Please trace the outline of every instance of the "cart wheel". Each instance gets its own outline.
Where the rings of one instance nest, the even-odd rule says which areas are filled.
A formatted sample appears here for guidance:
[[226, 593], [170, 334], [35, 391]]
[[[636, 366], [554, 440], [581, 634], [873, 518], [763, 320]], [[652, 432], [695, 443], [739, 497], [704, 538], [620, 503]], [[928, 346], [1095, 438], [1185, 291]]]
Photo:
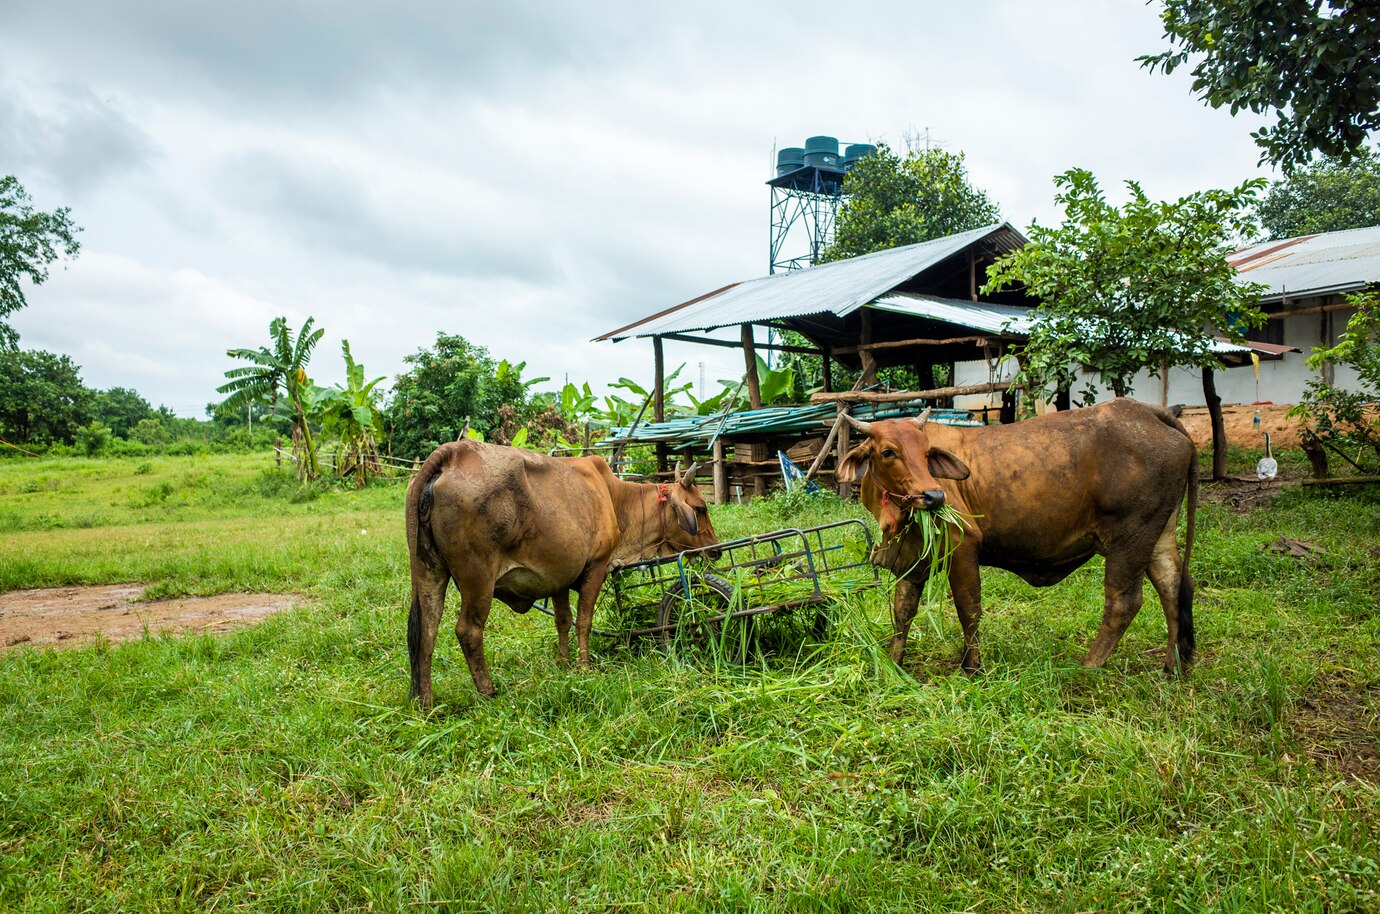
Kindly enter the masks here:
[[[658, 608], [657, 626], [676, 624], [679, 628], [660, 632], [658, 637], [663, 647], [668, 648], [680, 637], [691, 643], [707, 645], [711, 640], [717, 641], [721, 635], [720, 623], [695, 622], [693, 615], [717, 616], [728, 612], [733, 602], [734, 588], [727, 580], [713, 574], [697, 574], [689, 576], [690, 594], [686, 595], [684, 583], [679, 581], [666, 590]], [[740, 665], [746, 662], [755, 629], [754, 616], [745, 616], [731, 621], [727, 640], [723, 643], [726, 659], [732, 663]], [[681, 619], [687, 615], [687, 610], [693, 610], [690, 620], [682, 623]]]

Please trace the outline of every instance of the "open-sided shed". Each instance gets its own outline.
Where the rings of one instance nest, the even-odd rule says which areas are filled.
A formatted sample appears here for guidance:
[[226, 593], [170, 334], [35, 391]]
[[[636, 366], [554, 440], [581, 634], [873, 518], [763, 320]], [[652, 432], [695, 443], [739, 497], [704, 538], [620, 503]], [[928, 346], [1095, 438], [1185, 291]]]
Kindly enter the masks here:
[[[824, 393], [816, 395], [816, 402], [836, 402], [836, 413], [855, 403], [891, 404], [889, 410], [917, 409], [921, 401], [1003, 389], [1006, 384], [994, 381], [960, 388], [934, 385], [935, 366], [984, 360], [993, 365], [1009, 344], [1024, 338], [1024, 313], [1036, 303], [1017, 291], [980, 299], [979, 290], [991, 262], [1028, 242], [1007, 222], [955, 235], [800, 270], [730, 284], [602, 335], [596, 340], [616, 342], [627, 338], [651, 338], [654, 352], [653, 416], [649, 424], [615, 431], [615, 440], [654, 442], [663, 458], [673, 450], [685, 455], [706, 444], [705, 435], [665, 422], [663, 340], [743, 348], [748, 397], [754, 412], [762, 407], [756, 364], [757, 350], [797, 351], [821, 356], [824, 367]], [[738, 478], [725, 484], [762, 492], [768, 476], [776, 475], [776, 449], [811, 458], [817, 473], [832, 474], [832, 462], [814, 460], [808, 444], [824, 445], [823, 432], [801, 430], [797, 416], [775, 424], [765, 421], [713, 435], [716, 449], [708, 456], [721, 471], [732, 463]], [[878, 368], [896, 365], [915, 368], [924, 389], [895, 394], [872, 391]], [[795, 331], [809, 341], [807, 346], [759, 342], [754, 331], [757, 327]], [[853, 391], [834, 391], [831, 366], [836, 363], [862, 372]], [[847, 424], [836, 423], [837, 447], [847, 448]], [[710, 334], [738, 326], [739, 340], [726, 340]]]

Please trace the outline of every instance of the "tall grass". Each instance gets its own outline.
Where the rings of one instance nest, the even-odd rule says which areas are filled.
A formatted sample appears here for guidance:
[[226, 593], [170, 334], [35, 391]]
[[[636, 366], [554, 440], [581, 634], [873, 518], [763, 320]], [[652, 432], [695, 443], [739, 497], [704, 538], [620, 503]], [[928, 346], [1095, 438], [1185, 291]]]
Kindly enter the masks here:
[[[318, 493], [294, 504], [295, 482], [263, 481], [263, 458], [159, 459], [149, 472], [116, 460], [0, 465], [0, 507], [21, 521], [0, 529], [0, 588], [139, 579], [162, 593], [268, 588], [306, 594], [301, 607], [231, 636], [160, 637], [66, 652], [13, 649], [0, 660], [0, 902], [3, 910], [744, 911], [1082, 910], [1363, 911], [1380, 908], [1380, 793], [1361, 751], [1376, 748], [1380, 506], [1370, 494], [1321, 499], [1300, 491], [1251, 516], [1204, 507], [1195, 552], [1201, 661], [1184, 680], [1159, 675], [1164, 625], [1152, 594], [1105, 671], [1077, 665], [1101, 615], [1101, 563], [1091, 563], [1057, 587], [1035, 591], [1004, 572], [984, 571], [984, 673], [971, 679], [956, 671], [962, 640], [947, 601], [921, 610], [903, 670], [888, 661], [889, 588], [839, 593], [825, 638], [803, 617], [767, 617], [769, 649], [739, 666], [695, 650], [628, 649], [597, 641], [593, 674], [561, 668], [549, 619], [494, 608], [486, 644], [499, 698], [478, 698], [453, 637], [442, 638], [436, 656], [437, 709], [425, 716], [406, 703], [406, 566], [399, 487]], [[831, 520], [859, 509], [829, 498], [714, 508], [721, 537]], [[1324, 550], [1305, 562], [1267, 548], [1281, 534], [1309, 540]], [[129, 495], [170, 484], [166, 510], [131, 506]]]

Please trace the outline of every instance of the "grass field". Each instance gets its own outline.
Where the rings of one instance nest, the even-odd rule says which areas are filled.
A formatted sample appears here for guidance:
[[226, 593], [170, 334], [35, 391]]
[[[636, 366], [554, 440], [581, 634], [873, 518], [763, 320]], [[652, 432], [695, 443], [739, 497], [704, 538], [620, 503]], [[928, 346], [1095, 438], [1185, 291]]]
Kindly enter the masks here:
[[[436, 711], [425, 717], [409, 705], [405, 628], [408, 589], [400, 485], [341, 491], [306, 488], [274, 470], [267, 456], [0, 462], [0, 590], [84, 583], [147, 582], [150, 597], [240, 591], [300, 592], [300, 607], [230, 636], [161, 637], [67, 651], [14, 648], [0, 658], [0, 903], [2, 911], [920, 911], [1378, 911], [1380, 900], [1380, 499], [1373, 489], [1338, 495], [1286, 490], [1268, 507], [1245, 515], [1212, 505], [1201, 507], [1194, 558], [1200, 662], [1183, 681], [1162, 678], [1163, 618], [1153, 593], [1105, 671], [1078, 667], [1101, 613], [1100, 561], [1053, 588], [1036, 590], [1001, 572], [985, 571], [984, 672], [971, 680], [955, 671], [961, 636], [947, 600], [920, 610], [903, 673], [883, 658], [890, 625], [886, 592], [838, 600], [830, 636], [820, 642], [781, 619], [770, 654], [741, 669], [692, 652], [631, 651], [597, 643], [593, 674], [558, 667], [550, 619], [495, 607], [486, 641], [499, 698], [479, 700], [452, 635], [437, 646]], [[829, 498], [809, 506], [783, 501], [713, 509], [721, 538], [857, 513]], [[1320, 549], [1301, 559], [1268, 548], [1284, 535]]]

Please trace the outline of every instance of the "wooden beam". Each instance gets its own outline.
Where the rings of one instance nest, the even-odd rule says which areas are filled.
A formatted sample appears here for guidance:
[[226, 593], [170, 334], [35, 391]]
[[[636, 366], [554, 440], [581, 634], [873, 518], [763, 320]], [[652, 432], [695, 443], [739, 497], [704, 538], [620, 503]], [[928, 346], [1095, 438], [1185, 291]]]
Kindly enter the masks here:
[[1265, 312], [1265, 316], [1269, 319], [1282, 319], [1290, 317], [1329, 313], [1356, 307], [1348, 303], [1336, 303], [1327, 305], [1275, 312]]
[[822, 378], [823, 390], [826, 392], [832, 392], [833, 388], [832, 367], [832, 351], [829, 347], [825, 347], [821, 353], [822, 365]]
[[864, 308], [861, 315], [860, 345], [858, 349], [861, 357], [861, 379], [864, 386], [868, 386], [876, 381], [877, 366], [875, 357], [872, 353], [872, 309]]
[[972, 343], [979, 345], [987, 345], [995, 339], [1003, 339], [1018, 340], [1022, 337], [1004, 334], [988, 334], [941, 339], [918, 338], [901, 340], [876, 342], [858, 346], [838, 347], [832, 351], [839, 353], [851, 354], [867, 351], [875, 351], [916, 346], [936, 346]]
[[728, 489], [724, 439], [720, 436], [714, 439], [712, 462], [713, 496], [714, 504], [726, 504], [728, 500]]
[[751, 409], [757, 409], [762, 407], [760, 380], [757, 372], [756, 357], [756, 350], [752, 324], [745, 323], [741, 325], [741, 338], [744, 355], [750, 405]]
[[654, 366], [653, 415], [655, 422], [659, 423], [665, 421], [665, 376], [663, 342], [660, 336], [653, 336]]
[[842, 404], [860, 402], [898, 402], [917, 399], [932, 399], [994, 392], [1004, 390], [1009, 386], [1009, 382], [988, 382], [974, 385], [955, 387], [949, 387], [918, 391], [903, 391], [886, 393], [870, 391], [855, 391], [832, 393], [817, 393], [811, 396], [811, 403], [833, 402]]
[[[728, 348], [740, 348], [742, 343], [729, 340], [696, 337], [688, 334], [676, 333], [661, 334], [661, 338], [681, 342], [714, 346]], [[823, 350], [809, 347], [780, 344], [757, 343], [755, 348], [764, 350], [799, 353], [813, 355], [823, 355]]]
[[1363, 484], [1380, 483], [1380, 476], [1355, 476], [1351, 477], [1333, 477], [1320, 479], [1316, 478], [1304, 478], [1301, 483], [1306, 486], [1333, 486], [1353, 484]]
[[807, 482], [816, 474], [829, 453], [830, 448], [839, 432], [839, 428], [844, 422], [841, 414], [839, 414], [832, 426], [829, 433], [822, 445], [819, 453], [808, 469], [804, 477]]
[[[849, 408], [849, 404], [840, 400], [837, 404], [837, 417], [835, 426], [838, 430], [838, 455], [835, 466], [839, 467], [849, 450], [850, 425], [843, 417]], [[846, 498], [851, 495], [852, 484], [838, 481], [836, 477], [836, 491], [839, 496]]]

